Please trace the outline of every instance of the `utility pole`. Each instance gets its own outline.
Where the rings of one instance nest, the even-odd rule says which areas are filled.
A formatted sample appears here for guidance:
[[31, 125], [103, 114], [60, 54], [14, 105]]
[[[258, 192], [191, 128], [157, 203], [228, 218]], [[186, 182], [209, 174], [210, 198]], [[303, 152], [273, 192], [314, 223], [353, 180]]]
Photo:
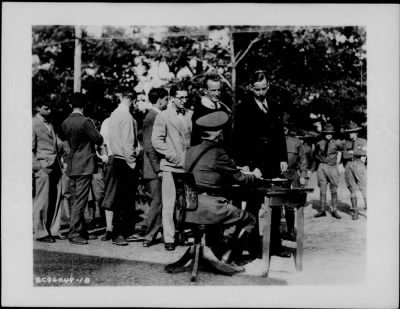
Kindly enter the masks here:
[[79, 26], [75, 26], [75, 43], [74, 64], [74, 92], [80, 92], [81, 90], [81, 57], [82, 49], [81, 42], [82, 34], [81, 27]]

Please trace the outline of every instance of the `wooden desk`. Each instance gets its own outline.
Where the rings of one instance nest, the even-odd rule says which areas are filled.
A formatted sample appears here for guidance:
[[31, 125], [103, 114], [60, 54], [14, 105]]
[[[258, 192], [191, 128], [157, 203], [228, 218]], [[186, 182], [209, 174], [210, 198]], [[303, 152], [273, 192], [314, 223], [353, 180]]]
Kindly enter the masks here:
[[262, 187], [243, 189], [235, 186], [235, 189], [241, 191], [242, 196], [249, 194], [262, 194], [264, 197], [264, 202], [261, 207], [264, 221], [260, 222], [262, 227], [263, 246], [262, 259], [264, 262], [264, 268], [261, 276], [268, 276], [270, 265], [270, 251], [271, 229], [271, 219], [272, 207], [280, 207], [284, 205], [288, 207], [292, 207], [296, 208], [297, 233], [296, 240], [296, 250], [294, 258], [295, 262], [295, 267], [297, 271], [302, 271], [303, 251], [304, 227], [304, 206], [306, 205], [307, 197], [307, 193], [312, 192], [314, 188], [296, 188], [274, 187]]

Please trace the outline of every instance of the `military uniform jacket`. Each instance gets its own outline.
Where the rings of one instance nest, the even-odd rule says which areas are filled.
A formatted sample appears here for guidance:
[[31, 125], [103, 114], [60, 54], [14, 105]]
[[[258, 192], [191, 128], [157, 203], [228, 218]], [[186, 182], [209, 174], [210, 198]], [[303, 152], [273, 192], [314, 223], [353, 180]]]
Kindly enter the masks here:
[[[343, 157], [343, 163], [345, 164], [350, 161], [358, 159], [360, 159], [360, 157], [368, 155], [367, 154], [367, 142], [366, 140], [361, 138], [357, 138], [354, 142], [350, 140], [346, 140], [344, 144], [344, 149], [342, 159]], [[350, 150], [353, 150], [353, 154], [349, 153]]]
[[288, 156], [288, 169], [291, 170], [299, 170], [301, 173], [301, 177], [305, 177], [306, 176], [307, 164], [307, 157], [306, 159], [304, 148], [301, 142], [298, 138], [291, 136], [286, 136], [286, 141]]
[[328, 142], [325, 138], [316, 144], [315, 155], [315, 159], [320, 163], [325, 163], [332, 166], [337, 165], [337, 160], [338, 152], [342, 150], [343, 149], [343, 145], [344, 143], [338, 140], [332, 139]]
[[[215, 144], [209, 141], [203, 141], [202, 143], [192, 147], [188, 150], [185, 163], [185, 169], [187, 170], [202, 151], [212, 145], [216, 146], [203, 155], [194, 168], [192, 172], [194, 176], [197, 188], [199, 193], [198, 208], [194, 211], [187, 211], [186, 218], [188, 222], [200, 222], [203, 224], [214, 224], [225, 221], [231, 216], [224, 194], [225, 189], [236, 183], [244, 185], [254, 184], [257, 178], [253, 175], [245, 175], [237, 168], [235, 162], [222, 147]], [[203, 191], [208, 195], [202, 195]]]

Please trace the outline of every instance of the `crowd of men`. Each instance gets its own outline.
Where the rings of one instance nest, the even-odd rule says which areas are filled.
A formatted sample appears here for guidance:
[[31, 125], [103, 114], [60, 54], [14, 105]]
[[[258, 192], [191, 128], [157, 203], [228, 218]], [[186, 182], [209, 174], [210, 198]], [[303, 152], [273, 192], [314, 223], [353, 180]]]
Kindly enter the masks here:
[[[351, 121], [345, 131], [349, 137], [345, 140], [334, 138], [337, 131], [329, 122], [322, 128], [322, 138], [316, 143], [297, 129], [291, 121], [283, 122], [279, 102], [269, 94], [270, 82], [264, 72], [256, 70], [249, 82], [249, 94], [234, 111], [221, 101], [221, 81], [217, 74], [206, 74], [204, 81], [202, 96], [191, 110], [187, 108], [188, 90], [178, 83], [169, 88], [151, 88], [147, 96], [150, 104], [140, 128], [131, 111], [139, 96], [130, 89], [118, 89], [119, 105], [102, 124], [100, 132], [96, 128], [93, 121], [85, 116], [85, 96], [81, 93], [74, 93], [71, 103], [73, 111], [65, 120], [57, 137], [50, 121], [51, 111], [49, 103], [42, 100], [36, 102], [36, 114], [33, 119], [32, 141], [33, 171], [33, 219], [34, 237], [37, 241], [50, 243], [67, 238], [71, 244], [84, 245], [97, 236], [89, 233], [85, 215], [86, 207], [92, 219], [96, 208], [101, 208], [106, 227], [102, 240], [111, 241], [114, 245], [125, 246], [132, 241], [142, 241], [145, 248], [155, 244], [161, 232], [166, 251], [174, 250], [178, 242], [177, 202], [182, 191], [185, 173], [190, 170], [194, 177], [199, 197], [197, 210], [186, 212], [185, 223], [221, 225], [221, 231], [215, 233], [213, 241], [215, 255], [226, 262], [239, 262], [244, 247], [252, 258], [260, 257], [262, 248], [258, 220], [262, 197], [255, 195], [246, 197], [246, 209], [234, 205], [228, 196], [233, 184], [256, 187], [259, 179], [285, 178], [290, 180], [292, 187], [306, 186], [311, 171], [316, 171], [320, 190], [321, 209], [314, 217], [326, 216], [328, 183], [331, 194], [331, 216], [339, 220], [337, 190], [339, 183], [339, 163], [344, 163], [346, 184], [350, 191], [354, 221], [358, 219], [357, 190], [361, 191], [366, 209], [366, 140], [358, 137], [358, 133], [362, 128]], [[282, 247], [280, 225], [283, 210], [287, 225], [287, 239], [295, 240], [294, 209], [275, 207], [272, 213], [271, 254], [283, 257], [291, 256]], [[135, 228], [137, 214], [135, 207], [139, 179], [143, 179], [149, 186], [150, 198], [145, 234], [138, 234]], [[61, 216], [66, 213], [69, 218], [69, 230], [67, 235], [60, 234]], [[138, 129], [142, 131], [142, 141], [138, 139]]]

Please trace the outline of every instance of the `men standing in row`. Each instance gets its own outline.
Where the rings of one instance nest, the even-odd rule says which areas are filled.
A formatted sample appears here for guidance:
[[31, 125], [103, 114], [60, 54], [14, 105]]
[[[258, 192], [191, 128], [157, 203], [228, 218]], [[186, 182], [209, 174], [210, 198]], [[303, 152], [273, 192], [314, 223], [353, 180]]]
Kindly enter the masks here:
[[85, 105], [85, 99], [83, 94], [74, 92], [72, 100], [72, 106], [73, 110], [69, 117], [62, 123], [63, 136], [67, 139], [70, 149], [67, 165], [67, 174], [70, 179], [70, 186], [72, 202], [70, 225], [70, 229], [68, 235], [69, 241], [73, 244], [85, 245], [90, 237], [87, 230], [84, 215], [85, 208], [88, 202], [89, 192], [91, 187], [92, 175], [96, 172], [97, 168], [95, 145], [101, 145], [103, 141], [102, 137], [95, 127], [93, 121], [88, 118], [84, 117], [83, 112]]
[[55, 243], [55, 237], [59, 237], [61, 210], [60, 206], [61, 202], [61, 178], [62, 172], [61, 161], [59, 149], [62, 148], [62, 143], [56, 136], [50, 120], [51, 113], [50, 104], [39, 98], [35, 104], [37, 112], [32, 121], [32, 165], [34, 182], [33, 213], [33, 226], [35, 239], [42, 242]]
[[162, 112], [157, 115], [154, 123], [151, 142], [154, 148], [161, 156], [160, 169], [162, 172], [162, 220], [164, 241], [166, 250], [170, 251], [175, 249], [175, 228], [174, 219], [176, 195], [176, 185], [174, 179], [174, 173], [177, 180], [180, 174], [184, 173], [184, 166], [186, 151], [190, 145], [190, 141], [192, 129], [192, 124], [191, 120], [192, 112], [186, 109], [185, 105], [188, 97], [188, 93], [186, 89], [180, 85], [175, 85], [170, 88], [171, 105], [168, 109]]
[[134, 232], [135, 221], [134, 220], [136, 191], [138, 183], [138, 176], [136, 170], [136, 161], [138, 149], [137, 131], [136, 122], [130, 112], [133, 102], [135, 98], [130, 90], [123, 88], [118, 95], [120, 101], [119, 105], [112, 113], [108, 122], [108, 131], [109, 143], [111, 154], [108, 159], [105, 178], [105, 195], [102, 207], [106, 210], [113, 210], [113, 230], [112, 234], [113, 244], [123, 246], [128, 245], [129, 238]]
[[358, 133], [362, 128], [353, 122], [351, 122], [345, 132], [349, 134], [349, 139], [345, 143], [343, 154], [343, 161], [345, 168], [345, 180], [351, 194], [351, 202], [353, 210], [352, 220], [358, 220], [357, 190], [360, 190], [363, 196], [365, 209], [367, 209], [367, 198], [366, 193], [367, 179], [367, 175], [365, 163], [367, 152], [367, 140], [358, 137]]
[[[287, 151], [285, 139], [279, 107], [269, 95], [267, 100], [267, 95], [270, 85], [268, 79], [263, 71], [257, 71], [252, 76], [250, 82], [250, 88], [251, 94], [237, 107], [234, 120], [234, 136], [237, 158], [237, 163], [246, 170], [250, 170], [259, 169], [264, 178], [274, 178], [278, 177], [287, 170]], [[271, 250], [272, 254], [284, 257], [291, 257], [288, 253], [283, 251], [281, 247], [280, 228], [281, 211], [280, 207], [275, 207], [272, 212], [272, 219]], [[250, 198], [247, 202], [247, 209], [257, 217], [260, 206], [263, 202], [262, 197], [258, 196]], [[261, 245], [259, 239], [259, 235], [254, 235], [253, 255], [259, 256], [261, 251]]]
[[162, 111], [166, 109], [168, 102], [168, 91], [163, 88], [152, 88], [149, 93], [149, 100], [152, 105], [151, 109], [149, 109], [145, 117], [143, 125], [143, 179], [147, 181], [150, 188], [151, 200], [147, 220], [147, 229], [144, 238], [143, 246], [148, 247], [154, 244], [158, 233], [161, 231], [162, 213], [161, 186], [160, 155], [155, 150], [151, 142], [153, 128], [156, 116]]
[[330, 185], [332, 216], [337, 219], [341, 219], [341, 216], [337, 212], [338, 195], [337, 190], [339, 183], [338, 154], [343, 148], [343, 143], [338, 140], [333, 139], [333, 134], [335, 134], [335, 128], [328, 122], [322, 130], [324, 138], [316, 144], [315, 155], [315, 160], [319, 163], [317, 173], [318, 184], [320, 188], [320, 199], [321, 209], [314, 217], [318, 218], [319, 217], [326, 216], [327, 200], [327, 186]]

